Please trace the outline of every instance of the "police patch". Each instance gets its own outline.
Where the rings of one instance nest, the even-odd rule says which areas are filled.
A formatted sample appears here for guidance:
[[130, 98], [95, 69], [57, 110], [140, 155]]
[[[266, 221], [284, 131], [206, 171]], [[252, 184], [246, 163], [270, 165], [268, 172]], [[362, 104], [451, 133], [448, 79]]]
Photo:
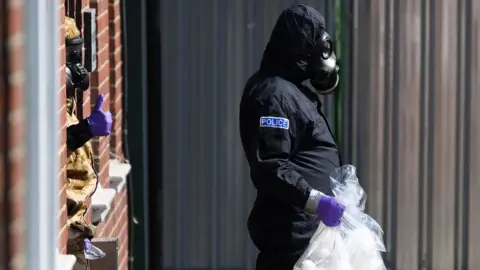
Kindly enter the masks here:
[[285, 118], [277, 117], [270, 117], [264, 116], [260, 118], [260, 127], [264, 127], [277, 128], [289, 130], [289, 120]]

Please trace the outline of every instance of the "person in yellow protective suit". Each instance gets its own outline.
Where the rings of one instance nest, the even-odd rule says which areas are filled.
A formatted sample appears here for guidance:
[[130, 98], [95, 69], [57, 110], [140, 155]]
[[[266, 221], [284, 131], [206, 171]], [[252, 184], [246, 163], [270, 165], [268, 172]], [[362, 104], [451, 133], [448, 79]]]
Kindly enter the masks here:
[[83, 65], [81, 56], [83, 40], [74, 20], [67, 17], [64, 22], [66, 50], [66, 79], [67, 93], [66, 98], [67, 112], [67, 147], [68, 151], [67, 168], [67, 185], [66, 189], [68, 220], [68, 234], [67, 253], [78, 254], [82, 252], [87, 260], [92, 260], [104, 257], [105, 253], [91, 244], [90, 240], [94, 235], [92, 225], [87, 223], [85, 216], [87, 209], [86, 201], [96, 191], [98, 178], [94, 165], [94, 158], [90, 139], [96, 136], [106, 136], [110, 134], [112, 123], [111, 113], [102, 111], [104, 95], [99, 95], [96, 104], [91, 113], [87, 118], [79, 120], [76, 115], [75, 104], [76, 91], [86, 91], [89, 87], [89, 81], [88, 72]]

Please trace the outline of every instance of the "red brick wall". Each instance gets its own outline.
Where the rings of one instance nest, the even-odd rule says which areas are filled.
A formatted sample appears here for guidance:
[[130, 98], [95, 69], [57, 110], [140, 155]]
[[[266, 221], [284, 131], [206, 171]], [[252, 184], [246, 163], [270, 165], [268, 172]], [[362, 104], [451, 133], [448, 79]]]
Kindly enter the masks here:
[[[83, 10], [88, 7], [96, 9], [97, 15], [97, 71], [90, 73], [90, 89], [77, 98], [83, 102], [80, 108], [78, 118], [88, 116], [100, 93], [105, 94], [104, 110], [110, 110], [114, 121], [111, 136], [93, 140], [93, 147], [99, 167], [99, 180], [103, 188], [109, 188], [109, 167], [110, 151], [121, 158], [123, 154], [122, 147], [122, 62], [120, 0], [75, 0], [74, 5], [77, 9], [69, 15], [74, 17], [83, 33]], [[119, 269], [128, 269], [128, 221], [127, 194], [125, 189], [117, 195], [106, 220], [96, 228], [96, 237], [119, 237]], [[60, 48], [59, 53], [63, 53], [60, 71], [62, 75], [62, 88], [59, 93], [65, 100], [64, 73], [65, 55], [64, 48], [64, 33], [61, 32]], [[65, 5], [70, 4], [72, 0], [61, 0], [60, 9], [63, 24], [65, 14], [72, 9], [65, 10]], [[59, 113], [61, 123], [65, 123], [65, 111], [64, 103], [61, 103]], [[63, 251], [65, 251], [66, 236], [61, 230], [59, 240]], [[62, 159], [66, 159], [65, 140], [62, 140], [60, 154]], [[61, 187], [65, 185], [64, 166], [60, 174]], [[62, 190], [59, 195], [62, 202], [66, 201]], [[62, 215], [62, 227], [64, 228], [65, 221]], [[90, 213], [87, 213], [87, 220], [90, 220]], [[82, 10], [81, 14], [78, 10], [79, 6]], [[65, 134], [65, 130], [61, 129], [62, 134]], [[81, 1], [80, 5], [76, 1]]]
[[[110, 97], [109, 84], [110, 79], [109, 72], [110, 68], [109, 53], [108, 4], [108, 0], [97, 0], [91, 3], [90, 7], [96, 9], [97, 15], [97, 71], [90, 73], [91, 79], [90, 91], [85, 95], [90, 95], [90, 98], [84, 98], [84, 115], [87, 116], [94, 105], [99, 94], [103, 93], [105, 97], [104, 110], [109, 110]], [[109, 188], [109, 182], [108, 176], [109, 168], [108, 163], [110, 156], [110, 152], [109, 137], [102, 137], [94, 140], [93, 147], [96, 154], [96, 159], [99, 164], [99, 180], [103, 188]], [[88, 1], [82, 1], [87, 3], [88, 8]]]
[[22, 225], [25, 212], [23, 200], [23, 195], [25, 191], [24, 172], [24, 120], [23, 115], [24, 107], [23, 100], [24, 96], [23, 43], [23, 1], [8, 0], [0, 2], [0, 49], [1, 53], [0, 60], [0, 269], [23, 269], [25, 264], [24, 243], [25, 229]]
[[118, 237], [118, 260], [119, 270], [123, 270], [128, 269], [128, 208], [127, 204], [128, 202], [126, 189], [125, 189], [117, 195], [112, 205], [112, 209], [106, 222], [99, 225], [97, 228], [98, 235], [104, 237]]
[[[24, 125], [23, 112], [24, 108], [23, 69], [23, 1], [8, 0], [0, 2], [0, 198], [0, 269], [23, 269], [25, 261], [24, 254], [24, 230], [21, 226], [25, 211], [23, 202], [25, 185], [24, 180]], [[81, 9], [88, 7], [97, 8], [98, 58], [98, 70], [91, 74], [91, 89], [79, 97], [83, 101], [80, 118], [88, 116], [99, 92], [106, 96], [104, 110], [111, 110], [114, 120], [114, 127], [110, 137], [100, 139], [94, 143], [94, 150], [99, 162], [100, 172], [99, 177], [103, 187], [109, 187], [108, 162], [111, 152], [122, 157], [122, 68], [121, 45], [120, 0], [102, 0], [94, 1], [90, 4], [88, 0], [74, 0], [81, 1]], [[58, 92], [60, 102], [58, 106], [59, 135], [61, 139], [58, 151], [60, 163], [59, 181], [60, 185], [59, 196], [60, 203], [59, 216], [60, 230], [58, 235], [59, 251], [65, 253], [67, 240], [65, 195], [66, 175], [65, 165], [67, 154], [66, 146], [65, 89], [65, 50], [63, 25], [65, 17], [67, 0], [59, 0], [58, 11], [61, 19], [57, 29], [59, 38], [58, 49], [60, 60], [58, 74], [60, 85]], [[128, 220], [127, 195], [125, 190], [116, 196], [109, 218], [96, 229], [97, 236], [119, 237], [119, 269], [128, 269]], [[75, 19], [82, 25], [82, 15], [77, 8]]]
[[64, 0], [59, 0], [59, 10], [60, 22], [58, 27], [59, 47], [59, 58], [60, 60], [58, 74], [60, 88], [58, 93], [59, 97], [58, 113], [60, 130], [59, 131], [60, 140], [59, 153], [60, 170], [59, 177], [59, 185], [60, 189], [59, 194], [59, 206], [60, 210], [59, 217], [59, 253], [66, 253], [66, 245], [68, 237], [68, 233], [66, 225], [67, 220], [66, 195], [65, 191], [66, 185], [66, 162], [67, 158], [66, 137], [66, 105], [65, 100], [66, 94], [65, 75], [66, 77], [65, 68], [66, 55], [65, 50], [65, 32], [63, 26], [65, 19], [65, 9]]
[[[105, 94], [105, 104], [110, 104], [103, 108], [111, 111], [114, 122], [111, 135], [107, 138], [100, 140], [98, 148], [100, 164], [104, 164], [110, 157], [111, 152], [118, 158], [123, 159], [122, 142], [122, 85], [123, 81], [122, 72], [122, 48], [120, 0], [99, 0], [94, 4], [89, 5], [97, 10], [98, 60], [98, 71], [94, 77], [92, 87], [97, 91]], [[98, 226], [97, 231], [99, 236], [110, 237], [118, 237], [119, 251], [119, 270], [128, 269], [128, 203], [127, 192], [125, 189], [117, 194], [106, 222]], [[102, 174], [108, 175], [108, 165], [102, 168]], [[104, 187], [108, 187], [107, 183]]]
[[109, 0], [109, 48], [110, 70], [110, 108], [114, 121], [114, 128], [115, 132], [110, 136], [110, 147], [112, 152], [119, 157], [123, 157], [122, 134], [122, 114], [123, 116], [122, 105], [123, 91], [122, 87], [123, 83], [122, 72], [122, 32], [120, 2], [120, 0]]

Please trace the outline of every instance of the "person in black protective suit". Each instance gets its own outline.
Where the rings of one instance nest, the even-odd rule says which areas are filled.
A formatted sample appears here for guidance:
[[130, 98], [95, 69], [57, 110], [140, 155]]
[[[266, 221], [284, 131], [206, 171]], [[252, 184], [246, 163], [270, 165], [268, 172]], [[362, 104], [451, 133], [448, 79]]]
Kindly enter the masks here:
[[337, 86], [339, 78], [332, 41], [325, 29], [325, 22], [323, 16], [313, 8], [303, 5], [296, 5], [283, 11], [277, 20], [264, 53], [260, 68], [246, 83], [240, 106], [240, 130], [243, 147], [250, 167], [250, 176], [258, 193], [248, 221], [248, 227], [251, 239], [260, 251], [256, 265], [256, 270], [291, 270], [296, 262], [308, 245], [310, 239], [321, 221], [328, 226], [338, 226], [344, 209], [332, 196], [329, 177], [330, 173], [342, 164], [338, 149], [327, 121], [321, 110], [321, 105], [318, 94], [328, 94]]

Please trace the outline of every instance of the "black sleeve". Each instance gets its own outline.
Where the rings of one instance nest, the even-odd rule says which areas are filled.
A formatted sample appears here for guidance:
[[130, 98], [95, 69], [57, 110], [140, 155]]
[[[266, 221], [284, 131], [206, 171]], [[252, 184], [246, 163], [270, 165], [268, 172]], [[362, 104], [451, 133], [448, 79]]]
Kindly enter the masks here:
[[258, 118], [250, 121], [256, 121], [256, 127], [258, 130], [254, 139], [255, 143], [251, 150], [256, 153], [256, 157], [250, 158], [250, 165], [252, 172], [254, 185], [259, 192], [266, 194], [295, 207], [304, 208], [312, 188], [300, 174], [292, 168], [290, 160], [290, 152], [295, 139], [298, 136], [300, 125], [295, 111], [285, 106], [274, 96], [265, 101], [258, 102], [255, 109], [258, 113]]
[[88, 122], [85, 118], [78, 123], [78, 124], [67, 127], [67, 147], [68, 149], [73, 151], [82, 146], [93, 137], [91, 133], [89, 127]]

